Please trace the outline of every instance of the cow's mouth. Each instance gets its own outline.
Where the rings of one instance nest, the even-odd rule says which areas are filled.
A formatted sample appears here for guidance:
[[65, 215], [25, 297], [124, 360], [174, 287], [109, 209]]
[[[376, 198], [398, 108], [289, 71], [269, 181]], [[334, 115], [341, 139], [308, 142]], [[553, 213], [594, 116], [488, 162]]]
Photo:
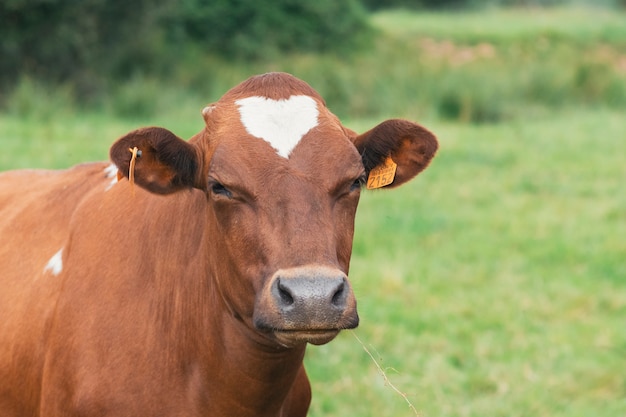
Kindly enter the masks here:
[[286, 347], [292, 347], [306, 343], [310, 343], [316, 345], [322, 345], [327, 343], [334, 339], [338, 334], [340, 330], [338, 329], [327, 329], [323, 330], [274, 330], [273, 333], [277, 341], [282, 345]]
[[300, 346], [307, 343], [321, 345], [332, 341], [342, 329], [356, 328], [359, 321], [354, 294], [345, 273], [337, 268], [320, 265], [307, 265], [277, 270], [267, 281], [256, 297], [252, 320], [253, 327], [269, 336], [276, 342], [285, 347]]

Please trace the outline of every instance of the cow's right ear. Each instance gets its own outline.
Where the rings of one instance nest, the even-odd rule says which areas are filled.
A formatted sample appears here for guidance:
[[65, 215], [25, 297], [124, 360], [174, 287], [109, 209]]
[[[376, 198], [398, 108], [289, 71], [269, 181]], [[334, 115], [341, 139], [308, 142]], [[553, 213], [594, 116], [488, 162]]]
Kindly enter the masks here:
[[406, 120], [392, 119], [381, 123], [372, 129], [353, 138], [353, 142], [363, 159], [363, 163], [368, 176], [376, 168], [383, 170], [391, 163], [395, 165], [394, 174], [389, 176], [390, 182], [384, 181], [380, 187], [395, 187], [405, 183], [427, 167], [438, 149], [438, 143], [434, 134], [418, 124]]
[[154, 193], [167, 194], [186, 188], [204, 188], [197, 179], [202, 160], [196, 147], [178, 137], [167, 129], [155, 127], [149, 127], [133, 131], [117, 140], [110, 149], [110, 157], [117, 167], [119, 173], [129, 179], [134, 148], [137, 148], [135, 160], [132, 165], [134, 181], [140, 186]]

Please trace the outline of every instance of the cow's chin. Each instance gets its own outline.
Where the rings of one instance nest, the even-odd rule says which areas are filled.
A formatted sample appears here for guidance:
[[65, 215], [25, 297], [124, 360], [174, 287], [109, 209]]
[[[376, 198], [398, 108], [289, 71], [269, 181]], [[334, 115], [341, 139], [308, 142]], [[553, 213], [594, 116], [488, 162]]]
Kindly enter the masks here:
[[315, 345], [322, 345], [327, 343], [334, 339], [338, 334], [340, 330], [336, 329], [331, 329], [327, 330], [274, 330], [273, 334], [278, 343], [285, 347], [295, 347], [307, 343]]

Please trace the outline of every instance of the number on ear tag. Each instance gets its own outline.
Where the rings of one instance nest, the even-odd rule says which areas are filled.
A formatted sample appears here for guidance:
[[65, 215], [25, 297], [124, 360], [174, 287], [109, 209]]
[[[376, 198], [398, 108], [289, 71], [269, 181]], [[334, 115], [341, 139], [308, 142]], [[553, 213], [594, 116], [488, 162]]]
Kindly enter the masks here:
[[371, 170], [368, 178], [366, 188], [369, 189], [374, 189], [383, 187], [392, 183], [395, 177], [397, 165], [391, 158], [392, 157], [388, 157], [383, 164], [376, 167]]

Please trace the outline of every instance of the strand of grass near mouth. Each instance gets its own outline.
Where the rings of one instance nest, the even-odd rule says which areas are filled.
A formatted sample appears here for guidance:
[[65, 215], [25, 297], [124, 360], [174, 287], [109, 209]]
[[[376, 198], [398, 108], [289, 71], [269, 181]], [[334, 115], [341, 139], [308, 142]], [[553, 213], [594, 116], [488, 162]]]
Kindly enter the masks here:
[[364, 350], [368, 355], [374, 363], [384, 380], [386, 386], [388, 386], [394, 390], [397, 394], [404, 398], [409, 407], [413, 412], [415, 416], [419, 417], [419, 414], [417, 410], [408, 398], [408, 396], [397, 388], [390, 380], [387, 375], [385, 371], [374, 357], [370, 351], [352, 329], [350, 332], [356, 339], [361, 345]]

